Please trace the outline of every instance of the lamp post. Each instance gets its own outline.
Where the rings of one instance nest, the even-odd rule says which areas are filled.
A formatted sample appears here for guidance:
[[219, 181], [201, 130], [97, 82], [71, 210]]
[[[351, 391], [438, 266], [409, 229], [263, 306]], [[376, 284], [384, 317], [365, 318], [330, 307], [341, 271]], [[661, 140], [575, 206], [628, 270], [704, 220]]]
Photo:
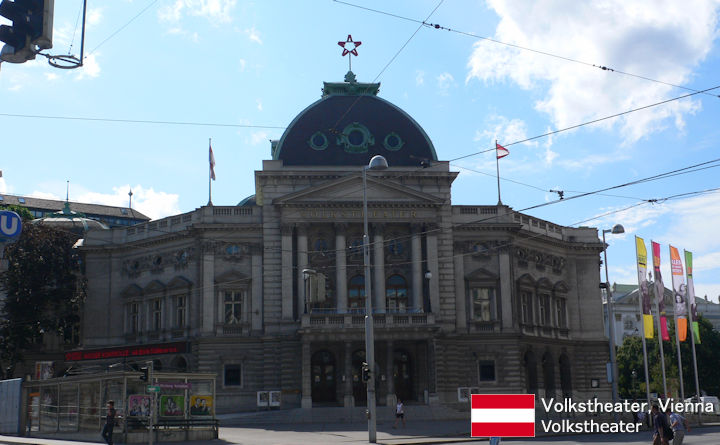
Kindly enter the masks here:
[[620, 234], [624, 233], [624, 226], [617, 224], [611, 229], [602, 229], [604, 261], [606, 280], [605, 286], [607, 299], [608, 321], [609, 338], [610, 360], [612, 387], [612, 396], [613, 402], [617, 402], [618, 398], [618, 385], [617, 380], [618, 378], [616, 362], [614, 315], [612, 293], [609, 280], [607, 257], [607, 245], [605, 241], [605, 233]]
[[384, 170], [388, 168], [387, 160], [383, 156], [377, 155], [372, 157], [368, 165], [363, 167], [362, 173], [363, 185], [363, 221], [364, 225], [363, 240], [363, 244], [365, 291], [365, 330], [366, 358], [369, 377], [367, 381], [367, 410], [369, 442], [376, 443], [376, 414], [375, 381], [374, 336], [374, 322], [372, 313], [370, 255], [367, 202], [367, 170]]

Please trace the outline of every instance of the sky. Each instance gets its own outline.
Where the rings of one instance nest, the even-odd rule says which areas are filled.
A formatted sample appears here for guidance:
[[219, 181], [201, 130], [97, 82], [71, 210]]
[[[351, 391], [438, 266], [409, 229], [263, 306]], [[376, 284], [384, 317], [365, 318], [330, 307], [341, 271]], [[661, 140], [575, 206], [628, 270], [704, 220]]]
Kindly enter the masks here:
[[[64, 199], [68, 180], [70, 201], [128, 206], [128, 190], [133, 189], [132, 207], [155, 219], [196, 209], [208, 202], [208, 143], [211, 138], [216, 162], [212, 194], [214, 205], [234, 205], [254, 192], [254, 174], [270, 156], [270, 140], [278, 138], [296, 115], [320, 97], [323, 81], [341, 82], [349, 66], [337, 43], [350, 36], [361, 43], [351, 65], [360, 82], [381, 82], [380, 95], [409, 113], [427, 131], [441, 160], [451, 160], [450, 169], [460, 173], [453, 186], [454, 205], [493, 205], [498, 201], [493, 147], [496, 140], [511, 151], [500, 163], [502, 202], [512, 208], [561, 225], [609, 228], [622, 223], [624, 235], [607, 234], [610, 282], [637, 283], [634, 236], [660, 242], [664, 277], [670, 277], [668, 244], [693, 252], [695, 294], [717, 301], [720, 290], [720, 191], [700, 192], [720, 188], [720, 89], [697, 93], [720, 85], [720, 0], [591, 1], [351, 0], [347, 3], [329, 0], [120, 0], [104, 2], [88, 1], [83, 68], [64, 70], [51, 67], [44, 56], [23, 64], [0, 63], [0, 193]], [[82, 0], [56, 1], [52, 55], [80, 55]], [[698, 164], [700, 169], [637, 184], [607, 189]], [[606, 190], [572, 199], [581, 193]]]

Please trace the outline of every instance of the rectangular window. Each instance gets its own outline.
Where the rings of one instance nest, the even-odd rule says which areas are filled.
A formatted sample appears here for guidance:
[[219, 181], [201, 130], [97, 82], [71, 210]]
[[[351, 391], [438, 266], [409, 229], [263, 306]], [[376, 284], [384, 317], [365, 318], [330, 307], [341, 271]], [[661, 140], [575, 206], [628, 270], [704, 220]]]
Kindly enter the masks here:
[[181, 328], [185, 326], [186, 302], [186, 297], [183, 295], [176, 297], [175, 326]]
[[532, 324], [532, 296], [530, 292], [526, 291], [521, 291], [521, 308], [522, 322], [525, 324]]
[[491, 360], [479, 360], [478, 363], [478, 373], [480, 382], [486, 382], [495, 381], [495, 362]]
[[139, 307], [138, 303], [130, 303], [130, 332], [135, 334], [139, 332]]
[[242, 386], [242, 369], [241, 365], [237, 364], [231, 365], [225, 365], [224, 370], [224, 386]]
[[556, 314], [557, 326], [560, 328], [567, 328], [566, 306], [566, 302], [565, 298], [556, 298]]
[[545, 294], [541, 294], [539, 297], [539, 311], [540, 323], [546, 326], [550, 326], [550, 316], [549, 299], [549, 295]]
[[153, 331], [159, 331], [161, 328], [161, 299], [156, 299], [152, 301], [152, 325], [151, 327]]
[[495, 296], [495, 289], [487, 287], [474, 287], [470, 289], [472, 302], [473, 319], [477, 321], [492, 321], [494, 317], [493, 305]]
[[243, 292], [238, 290], [236, 291], [224, 291], [224, 321], [228, 324], [237, 324], [242, 322], [242, 302]]

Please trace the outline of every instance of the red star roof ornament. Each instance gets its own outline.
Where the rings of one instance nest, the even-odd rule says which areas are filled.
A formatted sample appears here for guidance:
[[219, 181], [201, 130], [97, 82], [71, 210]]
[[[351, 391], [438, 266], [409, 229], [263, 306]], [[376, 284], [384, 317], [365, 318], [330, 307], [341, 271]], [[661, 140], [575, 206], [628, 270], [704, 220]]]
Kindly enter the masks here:
[[349, 53], [354, 56], [358, 56], [357, 48], [363, 43], [360, 41], [353, 41], [352, 36], [348, 34], [347, 40], [338, 42], [338, 45], [343, 48], [342, 56], [346, 56]]

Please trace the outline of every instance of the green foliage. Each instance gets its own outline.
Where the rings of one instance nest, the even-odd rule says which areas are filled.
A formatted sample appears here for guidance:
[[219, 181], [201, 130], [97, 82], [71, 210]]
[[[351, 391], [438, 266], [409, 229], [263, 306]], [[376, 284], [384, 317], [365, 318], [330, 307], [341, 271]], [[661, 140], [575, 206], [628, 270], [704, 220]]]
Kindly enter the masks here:
[[0, 210], [8, 210], [13, 211], [19, 215], [23, 221], [29, 221], [35, 218], [33, 216], [30, 212], [26, 207], [15, 205], [0, 205]]
[[6, 247], [6, 258], [8, 262], [8, 269], [0, 275], [0, 292], [7, 296], [0, 306], [0, 360], [3, 370], [10, 369], [9, 376], [21, 357], [23, 352], [42, 340], [43, 333], [57, 333], [63, 338], [67, 338], [79, 321], [79, 311], [84, 298], [84, 282], [76, 278], [78, 259], [72, 247], [77, 239], [75, 235], [43, 225], [25, 224], [19, 241]]
[[[628, 336], [617, 351], [618, 375], [618, 385], [620, 396], [627, 398], [645, 398], [645, 379], [643, 358], [642, 341], [639, 336]], [[717, 366], [720, 361], [720, 332], [714, 331], [710, 322], [700, 316], [699, 321], [701, 344], [696, 344], [696, 351], [700, 390], [712, 395], [720, 395], [720, 375], [717, 371]], [[668, 318], [668, 328], [671, 340], [663, 342], [666, 378], [669, 392], [679, 393], [679, 377], [673, 320]], [[650, 392], [663, 393], [662, 372], [658, 339], [646, 339], [650, 384]], [[689, 397], [695, 393], [695, 378], [692, 357], [692, 346], [689, 336], [687, 341], [681, 343], [680, 350], [682, 361], [683, 380], [685, 396]], [[636, 373], [636, 378], [631, 377], [634, 369]]]

